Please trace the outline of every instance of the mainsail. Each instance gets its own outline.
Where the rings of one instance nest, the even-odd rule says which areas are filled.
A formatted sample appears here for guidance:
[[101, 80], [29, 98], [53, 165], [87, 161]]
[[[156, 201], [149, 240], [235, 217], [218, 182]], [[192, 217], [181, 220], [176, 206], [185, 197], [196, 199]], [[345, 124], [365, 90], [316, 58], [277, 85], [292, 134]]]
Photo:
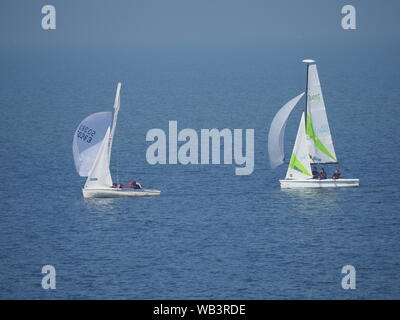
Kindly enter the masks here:
[[305, 126], [305, 119], [303, 111], [297, 134], [296, 139], [291, 158], [285, 179], [297, 179], [295, 180], [303, 179], [307, 179], [312, 178], [310, 162], [310, 158], [308, 154], [308, 145], [306, 137]]
[[73, 151], [75, 166], [79, 175], [84, 177], [88, 176], [95, 162], [98, 153], [104, 138], [105, 134], [111, 123], [112, 117], [112, 112], [108, 111], [109, 112], [101, 112], [92, 114], [87, 117], [81, 122], [76, 130], [73, 141]]
[[308, 68], [307, 85], [306, 119], [306, 129], [307, 139], [309, 142], [309, 154], [312, 163], [336, 163], [337, 161], [327, 117], [321, 87], [315, 62], [311, 60], [304, 60], [304, 62], [308, 63], [307, 68]]
[[268, 136], [268, 150], [270, 163], [272, 170], [278, 166], [284, 162], [284, 136], [286, 124], [289, 116], [292, 111], [304, 94], [305, 93], [301, 93], [301, 94], [292, 99], [283, 106], [276, 114], [271, 124]]

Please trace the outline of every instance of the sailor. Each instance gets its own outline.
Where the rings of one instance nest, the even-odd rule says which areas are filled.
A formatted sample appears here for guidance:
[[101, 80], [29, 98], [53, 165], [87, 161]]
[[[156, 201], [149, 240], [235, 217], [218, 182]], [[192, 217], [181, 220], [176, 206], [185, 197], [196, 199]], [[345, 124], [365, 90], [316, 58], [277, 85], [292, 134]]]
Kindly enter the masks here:
[[130, 188], [138, 189], [142, 189], [142, 185], [139, 183], [141, 182], [135, 181], [132, 182], [130, 179], [128, 182], [128, 184], [132, 187]]
[[319, 175], [318, 170], [317, 172], [317, 167], [314, 166], [312, 169], [312, 173], [313, 179], [318, 179]]
[[118, 183], [113, 183], [113, 188], [124, 188], [126, 187], [122, 184]]
[[341, 173], [340, 173], [339, 169], [336, 169], [334, 172], [333, 177], [332, 175], [332, 179], [340, 179], [340, 177]]
[[327, 176], [325, 171], [324, 168], [321, 168], [319, 175], [319, 179], [327, 179]]

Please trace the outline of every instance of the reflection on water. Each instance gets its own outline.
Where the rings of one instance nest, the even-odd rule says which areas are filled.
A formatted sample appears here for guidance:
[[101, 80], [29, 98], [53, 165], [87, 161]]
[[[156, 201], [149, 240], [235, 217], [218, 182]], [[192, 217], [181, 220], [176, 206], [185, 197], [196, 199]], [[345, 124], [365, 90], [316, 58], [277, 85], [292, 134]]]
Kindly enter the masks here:
[[[140, 224], [148, 224], [153, 222], [154, 220], [148, 213], [147, 207], [152, 206], [152, 202], [145, 201], [147, 199], [151, 199], [151, 197], [140, 197], [134, 200], [141, 200], [139, 206], [137, 203], [133, 203], [132, 198], [126, 197], [128, 198], [100, 198], [84, 199], [77, 204], [81, 207], [82, 213], [89, 213], [88, 219], [90, 219], [93, 224], [103, 225], [104, 222], [110, 223], [125, 221], [134, 221]], [[95, 219], [92, 219], [94, 215]]]
[[342, 212], [342, 208], [339, 204], [339, 198], [338, 196], [341, 190], [331, 189], [314, 189], [281, 189], [288, 198], [288, 202], [291, 207], [296, 211], [303, 214], [316, 214], [327, 213]]
[[83, 206], [91, 213], [111, 213], [115, 212], [116, 207], [115, 206], [115, 199], [113, 198], [94, 198], [92, 199], [86, 199], [82, 200]]

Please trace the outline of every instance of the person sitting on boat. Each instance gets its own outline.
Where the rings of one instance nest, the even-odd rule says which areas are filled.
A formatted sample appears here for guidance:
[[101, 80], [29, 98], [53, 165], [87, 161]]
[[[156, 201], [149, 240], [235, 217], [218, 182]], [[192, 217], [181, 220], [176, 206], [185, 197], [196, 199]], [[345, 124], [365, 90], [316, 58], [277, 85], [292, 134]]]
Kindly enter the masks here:
[[324, 168], [321, 168], [319, 175], [319, 179], [327, 179], [327, 176], [325, 171]]
[[318, 179], [319, 175], [318, 170], [317, 172], [317, 167], [313, 167], [312, 169], [312, 173], [313, 179]]
[[138, 189], [142, 189], [142, 184], [141, 186], [140, 182], [136, 181], [128, 181], [128, 184], [132, 187], [130, 188]]
[[113, 183], [113, 186], [111, 187], [116, 188], [124, 188], [126, 187], [122, 184], [118, 183]]
[[333, 177], [332, 175], [332, 179], [340, 179], [340, 177], [341, 173], [340, 173], [339, 169], [336, 169], [334, 172]]

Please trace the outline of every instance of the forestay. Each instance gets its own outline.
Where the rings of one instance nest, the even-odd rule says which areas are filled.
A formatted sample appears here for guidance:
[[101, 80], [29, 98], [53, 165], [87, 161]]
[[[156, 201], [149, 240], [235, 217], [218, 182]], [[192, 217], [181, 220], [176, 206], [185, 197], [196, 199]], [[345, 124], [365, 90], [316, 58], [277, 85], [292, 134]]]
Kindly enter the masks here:
[[310, 64], [308, 67], [307, 102], [307, 111], [306, 128], [307, 138], [309, 142], [309, 153], [313, 163], [328, 163], [337, 162], [336, 154], [334, 148], [325, 108], [322, 92], [318, 75], [316, 64]]
[[73, 141], [73, 152], [75, 165], [76, 169], [80, 176], [88, 176], [93, 167], [93, 166], [107, 130], [110, 126], [112, 118], [112, 112], [109, 111], [105, 112], [101, 112], [92, 114], [87, 117], [81, 122], [76, 130]]
[[270, 164], [272, 170], [284, 162], [284, 136], [286, 124], [289, 116], [292, 111], [304, 94], [305, 93], [301, 93], [301, 94], [292, 99], [283, 106], [276, 114], [271, 124], [268, 136], [268, 149]]

